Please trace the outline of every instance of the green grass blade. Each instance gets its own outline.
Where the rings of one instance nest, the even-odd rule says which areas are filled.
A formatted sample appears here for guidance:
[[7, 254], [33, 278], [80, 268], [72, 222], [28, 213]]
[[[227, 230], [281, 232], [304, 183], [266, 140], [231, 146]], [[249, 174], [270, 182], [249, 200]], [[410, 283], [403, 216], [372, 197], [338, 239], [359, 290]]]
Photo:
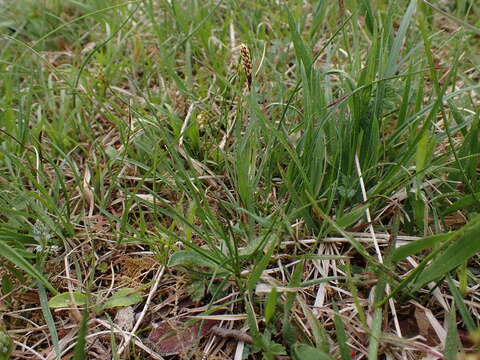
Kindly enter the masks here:
[[441, 215], [444, 216], [448, 215], [460, 210], [465, 210], [473, 206], [478, 205], [478, 200], [476, 199], [480, 198], [480, 192], [476, 192], [475, 194], [470, 194], [462, 196], [456, 201], [442, 212]]
[[447, 335], [445, 345], [444, 356], [445, 354], [445, 359], [450, 360], [457, 360], [460, 350], [460, 343], [459, 338], [456, 321], [456, 316], [455, 305], [453, 305], [448, 315], [447, 324]]
[[268, 296], [265, 306], [264, 315], [266, 324], [268, 324], [275, 314], [276, 309], [278, 301], [278, 292], [276, 287], [272, 287], [271, 291]]
[[83, 312], [82, 319], [77, 335], [76, 341], [74, 349], [73, 360], [83, 360], [87, 359], [86, 348], [86, 339], [88, 327], [89, 313], [86, 307]]
[[56, 355], [56, 359], [59, 360], [61, 355], [60, 351], [59, 340], [57, 331], [55, 323], [51, 312], [49, 307], [47, 295], [43, 283], [39, 281], [37, 281], [38, 286], [39, 290], [39, 294], [41, 309], [47, 325], [53, 345], [54, 350]]
[[276, 248], [275, 244], [271, 244], [267, 251], [264, 253], [253, 269], [248, 279], [247, 284], [247, 288], [249, 292], [253, 292], [263, 272], [271, 261], [271, 257], [275, 248]]
[[443, 243], [451, 238], [455, 234], [449, 233], [443, 234], [434, 235], [417, 240], [413, 241], [406, 245], [402, 246], [398, 248], [393, 252], [392, 259], [393, 262], [397, 262], [402, 260], [409, 256], [417, 254], [424, 250], [431, 248], [439, 243]]
[[303, 64], [306, 72], [309, 73], [313, 63], [312, 53], [307, 49], [306, 45], [298, 32], [296, 23], [290, 11], [288, 11], [288, 15], [289, 27], [291, 32], [292, 40], [294, 44], [295, 50], [297, 57]]
[[468, 309], [460, 292], [455, 285], [452, 280], [451, 276], [447, 276], [448, 285], [451, 293], [452, 293], [455, 303], [461, 315], [469, 333], [473, 333], [477, 329], [477, 325], [475, 323]]
[[423, 271], [416, 281], [417, 289], [429, 282], [444, 276], [449, 272], [465, 262], [471, 257], [480, 252], [480, 216], [477, 216], [464, 226], [450, 242], [453, 242], [439, 257], [434, 260], [430, 266]]
[[435, 5], [426, 0], [422, 0], [423, 2], [436, 11], [447, 17], [451, 20], [462, 26], [469, 31], [470, 31], [478, 35], [480, 35], [480, 28], [479, 28], [468, 23], [459, 18], [454, 16], [450, 13], [441, 9]]
[[336, 338], [338, 346], [339, 346], [341, 358], [343, 360], [351, 360], [350, 351], [349, 347], [347, 345], [348, 338], [347, 337], [343, 323], [343, 322], [338, 312], [338, 308], [334, 305], [334, 319], [336, 334]]
[[[283, 317], [283, 334], [284, 342], [290, 346], [295, 342], [295, 338], [294, 329], [291, 323], [290, 318], [291, 311], [294, 305], [297, 294], [296, 292], [288, 292], [285, 297]], [[295, 287], [300, 284], [303, 271], [304, 267], [304, 261], [302, 261], [295, 266], [293, 273], [289, 282], [289, 287]]]
[[389, 77], [395, 74], [398, 68], [397, 61], [401, 48], [406, 36], [407, 30], [414, 15], [416, 10], [417, 2], [416, 0], [411, 0], [407, 9], [403, 17], [398, 31], [389, 54], [386, 71], [383, 77]]
[[[368, 357], [369, 360], [374, 360], [378, 359], [378, 351], [380, 343], [382, 333], [383, 313], [383, 309], [382, 305], [375, 305], [373, 316], [372, 324], [370, 330], [369, 338]], [[384, 295], [386, 283], [384, 275], [379, 280], [375, 288], [375, 303], [378, 303]]]
[[11, 247], [3, 241], [0, 241], [0, 254], [7, 260], [13, 263], [24, 271], [33, 278], [37, 280], [43, 284], [52, 294], [57, 295], [58, 291], [51, 285], [41, 272], [32, 265], [21, 255], [15, 249]]

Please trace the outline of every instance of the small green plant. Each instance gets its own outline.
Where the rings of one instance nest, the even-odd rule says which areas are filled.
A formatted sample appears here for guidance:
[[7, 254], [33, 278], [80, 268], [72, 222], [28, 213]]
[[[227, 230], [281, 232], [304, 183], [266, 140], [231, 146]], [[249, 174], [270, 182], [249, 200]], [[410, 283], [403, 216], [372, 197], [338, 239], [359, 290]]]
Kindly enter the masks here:
[[[354, 0], [281, 2], [190, 0], [166, 1], [44, 1], [22, 0], [0, 6], [0, 217], [1, 295], [7, 339], [13, 337], [12, 357], [45, 356], [91, 358], [97, 339], [115, 357], [188, 356], [180, 352], [161, 354], [162, 347], [148, 342], [153, 323], [187, 317], [187, 330], [201, 316], [227, 316], [228, 326], [248, 337], [230, 339], [251, 358], [333, 359], [376, 358], [393, 354], [408, 358], [422, 353], [452, 359], [465, 350], [460, 332], [474, 333], [479, 326], [474, 305], [478, 274], [480, 192], [477, 172], [479, 155], [478, 62], [479, 7], [475, 1], [458, 0], [447, 3], [419, 0], [403, 2]], [[406, 341], [424, 331], [407, 335], [417, 305], [429, 309], [445, 328], [440, 339]], [[128, 341], [110, 316], [126, 305], [143, 314]], [[201, 351], [189, 349], [194, 355], [233, 357], [232, 347], [204, 346], [204, 337], [195, 344]], [[152, 288], [152, 273], [161, 265], [167, 270]], [[75, 329], [75, 336], [65, 336], [63, 329]], [[45, 324], [51, 336], [45, 341]]]

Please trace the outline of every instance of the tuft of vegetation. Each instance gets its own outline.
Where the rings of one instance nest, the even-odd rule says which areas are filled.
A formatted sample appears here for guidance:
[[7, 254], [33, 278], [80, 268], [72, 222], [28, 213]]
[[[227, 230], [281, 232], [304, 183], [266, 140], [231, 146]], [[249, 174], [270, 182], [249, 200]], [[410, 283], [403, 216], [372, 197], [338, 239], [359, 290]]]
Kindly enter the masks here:
[[427, 358], [455, 359], [479, 352], [480, 222], [479, 158], [480, 154], [480, 5], [474, 0], [435, 1], [341, 0], [336, 1], [174, 0], [19, 1], [0, 4], [0, 313], [0, 358], [77, 359], [328, 359]]

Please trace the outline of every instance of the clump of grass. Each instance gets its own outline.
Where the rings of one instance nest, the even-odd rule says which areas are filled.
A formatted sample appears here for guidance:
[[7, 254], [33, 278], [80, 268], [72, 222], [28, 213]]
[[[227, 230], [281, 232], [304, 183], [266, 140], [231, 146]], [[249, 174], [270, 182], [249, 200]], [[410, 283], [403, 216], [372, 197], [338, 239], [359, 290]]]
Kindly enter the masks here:
[[[14, 345], [12, 357], [58, 358], [72, 354], [78, 359], [99, 356], [118, 358], [207, 357], [284, 359], [414, 357], [426, 355], [449, 359], [476, 349], [466, 338], [478, 328], [478, 206], [478, 77], [478, 6], [472, 1], [454, 1], [453, 7], [413, 0], [405, 4], [361, 1], [265, 3], [250, 1], [103, 2], [67, 3], [51, 0], [43, 5], [25, 0], [3, 11], [0, 58], [2, 119], [0, 123], [0, 246], [3, 259], [1, 291], [3, 324]], [[162, 337], [154, 336], [154, 324], [173, 331]], [[185, 341], [184, 347], [171, 346], [175, 337]]]

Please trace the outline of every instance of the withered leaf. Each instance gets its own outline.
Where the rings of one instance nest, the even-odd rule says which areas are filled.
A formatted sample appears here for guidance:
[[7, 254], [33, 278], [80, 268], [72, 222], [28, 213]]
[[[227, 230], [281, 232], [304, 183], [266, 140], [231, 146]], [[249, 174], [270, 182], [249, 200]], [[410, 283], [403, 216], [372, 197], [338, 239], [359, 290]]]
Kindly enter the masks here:
[[208, 320], [198, 321], [190, 325], [186, 325], [187, 319], [183, 321], [163, 321], [149, 333], [148, 340], [155, 345], [157, 352], [162, 355], [172, 355], [185, 353], [189, 350], [204, 336], [209, 332], [211, 328], [220, 322], [219, 320]]

